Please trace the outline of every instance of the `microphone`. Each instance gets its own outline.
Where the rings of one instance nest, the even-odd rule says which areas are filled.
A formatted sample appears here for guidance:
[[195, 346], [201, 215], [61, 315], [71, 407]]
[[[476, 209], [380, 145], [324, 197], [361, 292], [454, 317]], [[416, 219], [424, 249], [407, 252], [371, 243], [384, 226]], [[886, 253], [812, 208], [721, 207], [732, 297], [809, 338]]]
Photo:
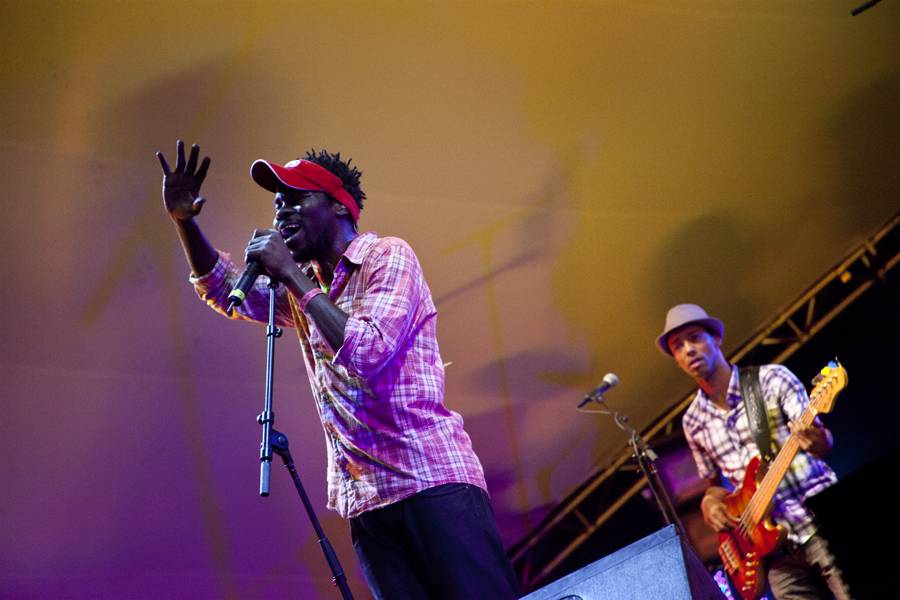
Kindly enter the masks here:
[[619, 381], [618, 377], [612, 373], [607, 373], [604, 377], [600, 385], [581, 401], [577, 408], [581, 408], [588, 403], [595, 400], [599, 396], [618, 385]]
[[242, 304], [247, 294], [257, 278], [265, 272], [260, 261], [250, 261], [246, 267], [233, 290], [228, 298], [230, 302], [229, 311], [233, 308]]

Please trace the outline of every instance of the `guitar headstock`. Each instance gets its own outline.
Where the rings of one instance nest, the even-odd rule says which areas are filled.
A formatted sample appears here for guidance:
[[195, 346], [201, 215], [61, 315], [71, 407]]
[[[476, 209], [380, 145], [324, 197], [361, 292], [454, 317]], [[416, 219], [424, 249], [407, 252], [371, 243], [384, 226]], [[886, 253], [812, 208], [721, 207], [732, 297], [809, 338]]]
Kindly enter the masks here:
[[837, 394], [845, 388], [848, 382], [848, 376], [845, 368], [836, 360], [831, 362], [819, 372], [813, 380], [815, 387], [810, 395], [810, 406], [818, 413], [827, 413], [832, 410]]

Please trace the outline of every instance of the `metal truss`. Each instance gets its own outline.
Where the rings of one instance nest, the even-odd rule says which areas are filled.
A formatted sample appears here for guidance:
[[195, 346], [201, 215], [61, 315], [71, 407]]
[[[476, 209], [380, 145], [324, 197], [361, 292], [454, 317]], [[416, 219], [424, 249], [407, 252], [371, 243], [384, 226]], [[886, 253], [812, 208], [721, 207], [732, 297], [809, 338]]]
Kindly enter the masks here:
[[[887, 280], [888, 272], [900, 262], [900, 212], [850, 253], [727, 357], [729, 361], [740, 366], [747, 364], [782, 363], [857, 298], [876, 283]], [[510, 549], [511, 559], [526, 592], [533, 590], [566, 574], [559, 567], [569, 558], [629, 501], [646, 487], [646, 481], [634, 467], [630, 448], [608, 467], [598, 471], [571, 494], [528, 536]], [[640, 435], [653, 446], [657, 447], [681, 436], [680, 419], [694, 395], [692, 391]]]

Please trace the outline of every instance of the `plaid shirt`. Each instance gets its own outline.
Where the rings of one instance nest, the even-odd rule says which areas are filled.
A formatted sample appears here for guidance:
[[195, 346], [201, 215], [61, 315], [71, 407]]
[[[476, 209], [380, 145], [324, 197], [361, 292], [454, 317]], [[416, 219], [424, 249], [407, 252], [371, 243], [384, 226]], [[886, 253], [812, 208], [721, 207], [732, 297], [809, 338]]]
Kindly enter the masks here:
[[[347, 518], [395, 502], [428, 488], [451, 482], [469, 483], [486, 489], [482, 467], [464, 430], [462, 416], [443, 407], [444, 372], [436, 337], [436, 309], [416, 256], [405, 242], [396, 238], [377, 238], [373, 231], [353, 239], [335, 270], [328, 298], [349, 315], [343, 346], [335, 351], [330, 348], [314, 322], [298, 308], [298, 300], [281, 285], [276, 292], [276, 324], [297, 329], [313, 393], [326, 436], [328, 455], [328, 506]], [[218, 311], [225, 314], [229, 294], [241, 274], [228, 255], [220, 252], [215, 269], [201, 278], [191, 278], [200, 297]], [[268, 323], [269, 299], [268, 278], [261, 277], [231, 318]], [[299, 265], [314, 281], [313, 264]]]
[[[760, 454], [754, 441], [742, 400], [737, 367], [734, 365], [726, 399], [729, 410], [725, 412], [712, 403], [701, 389], [682, 418], [683, 429], [697, 465], [700, 477], [713, 478], [719, 469], [737, 490], [743, 481], [747, 465], [753, 456]], [[805, 505], [804, 499], [818, 493], [837, 481], [835, 474], [826, 463], [802, 451], [798, 451], [774, 495], [773, 520], [787, 528], [789, 541], [799, 545], [805, 542], [818, 530], [814, 515]], [[760, 369], [760, 382], [768, 415], [773, 444], [779, 450], [791, 435], [786, 422], [798, 420], [809, 403], [807, 392], [795, 375], [782, 365], [762, 365]]]

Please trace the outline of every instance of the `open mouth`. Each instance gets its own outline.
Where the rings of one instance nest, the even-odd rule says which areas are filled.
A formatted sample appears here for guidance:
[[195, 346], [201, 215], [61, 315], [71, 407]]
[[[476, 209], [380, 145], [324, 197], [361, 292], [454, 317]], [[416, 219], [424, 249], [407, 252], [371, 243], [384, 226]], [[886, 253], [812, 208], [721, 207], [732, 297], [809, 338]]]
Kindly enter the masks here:
[[300, 230], [300, 225], [295, 223], [283, 225], [280, 229], [280, 233], [285, 241], [289, 240], [296, 232]]

